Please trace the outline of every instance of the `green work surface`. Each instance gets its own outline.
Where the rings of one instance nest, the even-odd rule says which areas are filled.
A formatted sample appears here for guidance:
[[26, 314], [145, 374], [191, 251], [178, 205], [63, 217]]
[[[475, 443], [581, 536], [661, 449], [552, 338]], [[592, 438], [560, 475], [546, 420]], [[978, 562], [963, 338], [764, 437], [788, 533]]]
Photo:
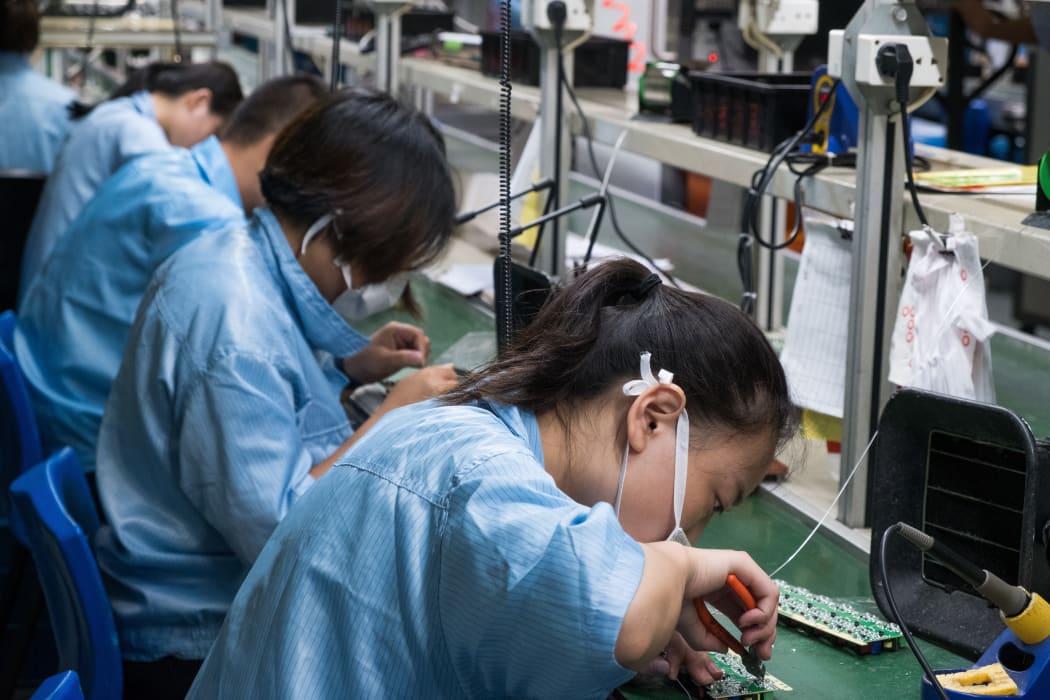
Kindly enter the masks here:
[[389, 321], [399, 321], [421, 326], [425, 329], [431, 342], [431, 357], [436, 358], [469, 332], [481, 330], [495, 330], [494, 313], [477, 302], [465, 299], [458, 293], [421, 275], [413, 275], [410, 284], [414, 298], [421, 311], [421, 319], [416, 319], [404, 311], [395, 308], [372, 316], [353, 325], [363, 333], [370, 334]]
[[[791, 692], [771, 693], [765, 696], [773, 700], [874, 700], [919, 698], [922, 672], [912, 653], [906, 647], [877, 655], [862, 656], [782, 626], [778, 630], [773, 659], [766, 663], [767, 671], [793, 688]], [[731, 512], [714, 518], [697, 545], [703, 547], [747, 550], [766, 571], [773, 571], [789, 556], [810, 530], [771, 496], [763, 493], [747, 500]], [[880, 614], [871, 597], [866, 559], [822, 533], [818, 533], [794, 561], [776, 576], [820, 594], [843, 600], [859, 610]], [[971, 662], [930, 644], [919, 642], [934, 669], [969, 667]], [[629, 698], [684, 698], [684, 693], [675, 686], [661, 691], [631, 692], [629, 688], [623, 692]]]

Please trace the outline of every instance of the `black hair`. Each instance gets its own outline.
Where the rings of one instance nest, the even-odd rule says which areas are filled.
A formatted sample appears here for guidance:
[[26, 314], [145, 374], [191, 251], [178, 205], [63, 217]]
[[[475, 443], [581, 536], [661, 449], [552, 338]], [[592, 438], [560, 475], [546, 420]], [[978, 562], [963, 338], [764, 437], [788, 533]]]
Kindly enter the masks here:
[[320, 79], [311, 75], [302, 74], [273, 79], [261, 85], [239, 104], [219, 132], [220, 140], [240, 146], [249, 146], [279, 132], [299, 114], [328, 94], [327, 85]]
[[[228, 118], [244, 97], [236, 72], [228, 64], [216, 61], [202, 63], [173, 63], [155, 62], [131, 73], [125, 82], [110, 94], [109, 100], [125, 97], [141, 91], [161, 94], [170, 97], [176, 97], [197, 89], [206, 88], [211, 91], [210, 112], [224, 119]], [[70, 108], [71, 117], [78, 119], [90, 113], [94, 107], [75, 102]]]
[[627, 258], [602, 263], [553, 294], [530, 325], [516, 335], [504, 355], [472, 377], [443, 400], [452, 404], [480, 400], [491, 400], [523, 408], [538, 414], [552, 411], [567, 426], [575, 407], [604, 393], [610, 387], [638, 377], [641, 352], [651, 352], [653, 372], [665, 369], [674, 373], [674, 381], [684, 392], [691, 424], [733, 434], [754, 435], [771, 429], [781, 443], [797, 430], [798, 411], [791, 402], [784, 372], [771, 346], [752, 320], [735, 306], [716, 297], [665, 286], [644, 266]]
[[361, 262], [366, 283], [375, 283], [398, 273], [416, 269], [434, 260], [445, 248], [451, 236], [455, 211], [454, 192], [442, 137], [427, 116], [384, 93], [353, 88], [335, 94], [299, 116], [277, 138], [260, 178], [264, 197], [280, 219], [305, 227], [327, 213], [337, 214], [328, 232], [341, 259]]
[[37, 0], [0, 0], [0, 51], [28, 54], [34, 51], [39, 41], [39, 13]]

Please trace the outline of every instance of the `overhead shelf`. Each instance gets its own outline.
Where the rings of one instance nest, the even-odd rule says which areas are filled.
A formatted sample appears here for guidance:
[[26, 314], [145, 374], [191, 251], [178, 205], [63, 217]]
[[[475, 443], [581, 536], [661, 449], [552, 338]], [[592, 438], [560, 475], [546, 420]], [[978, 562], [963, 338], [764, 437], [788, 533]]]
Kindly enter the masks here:
[[[579, 95], [596, 141], [612, 146], [623, 130], [629, 132], [622, 149], [675, 167], [745, 187], [750, 184], [752, 173], [765, 164], [769, 154], [695, 135], [688, 126], [636, 118], [636, 100], [627, 92], [609, 89], [579, 89]], [[1050, 279], [1050, 231], [1021, 225], [1033, 203], [1020, 196], [956, 195], [923, 192], [920, 198], [932, 226], [946, 231], [949, 213], [958, 212], [965, 215], [968, 227], [979, 239], [982, 257], [1023, 273]], [[420, 58], [404, 57], [398, 62], [401, 86], [428, 90], [454, 103], [464, 102], [497, 111], [500, 91], [498, 81], [475, 71]], [[856, 193], [855, 174], [852, 169], [830, 168], [809, 179], [805, 193], [807, 205], [839, 217], [852, 217]], [[223, 10], [226, 27], [265, 39], [273, 35], [273, 24], [261, 10]], [[988, 167], [1004, 163], [972, 155], [919, 145], [915, 149], [939, 168]], [[296, 27], [291, 34], [297, 49], [311, 54], [324, 66], [328, 61], [332, 42], [321, 27]], [[529, 121], [537, 117], [540, 89], [528, 86], [513, 86], [512, 109], [515, 117]], [[341, 63], [360, 72], [371, 71], [375, 64], [374, 54], [360, 54], [356, 44], [345, 40], [341, 46]], [[778, 197], [792, 198], [795, 176], [783, 165], [773, 180], [770, 192]], [[906, 200], [905, 226], [918, 229], [918, 219]]]
[[[96, 18], [91, 29], [92, 19], [87, 17], [60, 17], [46, 16], [41, 18], [40, 46], [44, 48], [77, 48], [89, 45], [121, 49], [171, 47], [175, 45], [174, 23], [171, 18], [151, 17], [141, 17], [134, 14], [111, 18]], [[182, 29], [179, 34], [179, 41], [185, 47], [210, 47], [216, 44], [214, 32], [202, 31], [191, 31]]]

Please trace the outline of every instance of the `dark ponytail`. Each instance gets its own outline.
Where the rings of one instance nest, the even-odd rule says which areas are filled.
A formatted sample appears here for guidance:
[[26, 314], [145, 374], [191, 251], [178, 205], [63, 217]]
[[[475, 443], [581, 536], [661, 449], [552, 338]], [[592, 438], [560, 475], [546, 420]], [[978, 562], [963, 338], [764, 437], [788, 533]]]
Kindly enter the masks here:
[[26, 54], [33, 53], [39, 41], [39, 19], [38, 0], [0, 0], [0, 51]]
[[[214, 61], [205, 63], [152, 63], [131, 73], [125, 82], [109, 96], [110, 100], [128, 96], [141, 91], [161, 94], [170, 97], [177, 97], [193, 90], [208, 88], [212, 94], [210, 106], [211, 113], [224, 118], [229, 117], [243, 98], [242, 92], [236, 72], [226, 63]], [[69, 109], [75, 119], [89, 114], [92, 108], [79, 103]]]
[[626, 258], [607, 262], [584, 274], [553, 295], [528, 327], [517, 335], [503, 357], [471, 377], [444, 400], [454, 404], [477, 400], [490, 400], [523, 408], [538, 414], [552, 411], [568, 425], [574, 407], [605, 392], [608, 388], [638, 377], [641, 352], [651, 351], [653, 370], [667, 369], [685, 393], [690, 420], [696, 426], [749, 435], [772, 429], [782, 441], [796, 430], [798, 410], [792, 405], [782, 367], [766, 339], [750, 318], [723, 299], [664, 286], [647, 268]]
[[142, 90], [159, 93], [169, 97], [177, 97], [190, 91], [202, 88], [210, 89], [212, 93], [211, 112], [222, 117], [228, 117], [243, 98], [242, 92], [236, 72], [226, 63], [216, 61], [203, 63], [152, 63], [132, 73], [124, 84], [111, 95], [110, 99], [128, 96]]

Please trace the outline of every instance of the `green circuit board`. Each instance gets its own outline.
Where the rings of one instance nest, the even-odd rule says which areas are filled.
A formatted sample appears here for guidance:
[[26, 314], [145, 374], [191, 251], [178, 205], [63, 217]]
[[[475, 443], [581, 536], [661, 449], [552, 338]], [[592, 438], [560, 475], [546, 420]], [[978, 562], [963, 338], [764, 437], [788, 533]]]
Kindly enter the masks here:
[[732, 654], [709, 653], [711, 658], [725, 674], [723, 678], [705, 687], [707, 697], [715, 699], [746, 700], [760, 700], [775, 691], [790, 691], [791, 687], [769, 674], [760, 680], [752, 676], [744, 667], [739, 657]]
[[780, 623], [825, 640], [834, 645], [848, 648], [862, 655], [898, 650], [903, 644], [902, 634], [898, 626], [885, 621], [873, 614], [862, 612], [845, 603], [781, 581], [775, 581], [780, 588], [780, 600], [778, 611]]

